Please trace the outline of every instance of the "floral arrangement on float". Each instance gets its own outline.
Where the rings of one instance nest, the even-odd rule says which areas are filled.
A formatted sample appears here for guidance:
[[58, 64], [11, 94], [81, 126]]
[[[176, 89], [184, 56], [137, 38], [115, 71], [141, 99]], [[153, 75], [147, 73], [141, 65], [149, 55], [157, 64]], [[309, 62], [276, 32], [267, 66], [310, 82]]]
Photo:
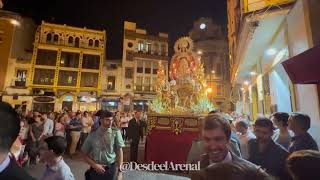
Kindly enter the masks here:
[[160, 114], [173, 114], [177, 115], [194, 114], [206, 114], [215, 108], [208, 98], [206, 92], [207, 86], [204, 74], [203, 64], [201, 63], [201, 59], [193, 50], [193, 41], [188, 37], [183, 37], [176, 41], [174, 48], [175, 53], [171, 60], [169, 73], [170, 81], [167, 81], [165, 71], [161, 61], [159, 62], [157, 76], [156, 87], [157, 96], [155, 100], [148, 102], [148, 106], [152, 112]]

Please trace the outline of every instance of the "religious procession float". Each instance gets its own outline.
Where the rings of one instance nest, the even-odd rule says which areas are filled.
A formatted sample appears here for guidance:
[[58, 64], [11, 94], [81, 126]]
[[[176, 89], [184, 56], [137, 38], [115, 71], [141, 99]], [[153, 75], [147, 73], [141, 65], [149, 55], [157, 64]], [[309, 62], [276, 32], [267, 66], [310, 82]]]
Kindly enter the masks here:
[[170, 63], [169, 80], [167, 80], [163, 66], [161, 62], [159, 62], [156, 87], [157, 97], [156, 99], [148, 103], [149, 109], [147, 125], [148, 134], [146, 141], [145, 158], [147, 162], [163, 163], [166, 161], [176, 163], [185, 163], [192, 144], [192, 140], [198, 137], [201, 122], [201, 118], [208, 114], [214, 108], [207, 96], [206, 92], [207, 88], [204, 72], [203, 65], [201, 62], [201, 57], [196, 54], [193, 50], [193, 41], [188, 37], [183, 37], [176, 41], [174, 48], [175, 52]]

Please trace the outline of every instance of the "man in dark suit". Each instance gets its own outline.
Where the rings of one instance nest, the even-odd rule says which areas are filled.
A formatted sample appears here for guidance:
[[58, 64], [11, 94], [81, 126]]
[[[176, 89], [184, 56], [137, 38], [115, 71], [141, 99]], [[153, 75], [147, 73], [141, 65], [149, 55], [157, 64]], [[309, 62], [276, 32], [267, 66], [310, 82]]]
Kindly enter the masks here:
[[137, 162], [138, 156], [138, 149], [140, 138], [141, 137], [143, 137], [143, 128], [145, 127], [145, 123], [141, 118], [141, 113], [142, 112], [138, 111], [135, 113], [135, 117], [129, 121], [128, 128], [128, 138], [131, 143], [130, 146], [130, 161], [132, 161]]
[[27, 174], [24, 170], [17, 165], [15, 160], [12, 155], [11, 157], [10, 154], [10, 149], [12, 145], [17, 138], [20, 130], [20, 120], [19, 116], [11, 106], [10, 104], [4, 102], [0, 102], [0, 125], [1, 123], [0, 130], [0, 179], [7, 180], [31, 180], [35, 179], [33, 178]]

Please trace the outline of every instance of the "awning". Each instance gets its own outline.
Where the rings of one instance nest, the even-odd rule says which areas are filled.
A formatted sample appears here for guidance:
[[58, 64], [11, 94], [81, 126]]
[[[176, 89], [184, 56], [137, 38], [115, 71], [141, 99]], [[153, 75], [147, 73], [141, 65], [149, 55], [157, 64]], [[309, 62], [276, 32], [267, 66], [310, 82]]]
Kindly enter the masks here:
[[320, 46], [316, 46], [298, 55], [287, 60], [282, 63], [289, 77], [294, 84], [320, 84]]

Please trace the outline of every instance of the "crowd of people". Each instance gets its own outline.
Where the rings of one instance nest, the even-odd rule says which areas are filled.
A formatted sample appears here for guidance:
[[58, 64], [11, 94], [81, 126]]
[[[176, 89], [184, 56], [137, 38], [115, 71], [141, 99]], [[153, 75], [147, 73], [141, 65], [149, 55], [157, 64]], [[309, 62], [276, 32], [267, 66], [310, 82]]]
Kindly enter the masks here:
[[[72, 170], [64, 160], [65, 155], [71, 158], [80, 158], [91, 167], [84, 174], [85, 180], [114, 179], [122, 179], [123, 148], [126, 144], [130, 144], [130, 161], [138, 162], [138, 151], [139, 143], [143, 141], [147, 122], [146, 113], [138, 111], [134, 112], [112, 112], [105, 110], [100, 110], [96, 112], [75, 112], [67, 111], [59, 113], [52, 112], [48, 113], [30, 112], [26, 114], [18, 114], [8, 103], [0, 102], [0, 179], [20, 180], [24, 179], [29, 180], [34, 179], [25, 172], [21, 167], [30, 164], [31, 166], [40, 162], [47, 164], [41, 180], [75, 180]], [[317, 144], [313, 138], [308, 132], [311, 122], [310, 118], [307, 114], [276, 112], [269, 117], [259, 116], [255, 121], [249, 120], [250, 116], [224, 113], [217, 111], [213, 111], [201, 120], [199, 137], [192, 142], [192, 146], [189, 152], [187, 163], [200, 163], [201, 171], [189, 172], [192, 179], [243, 180], [247, 179], [256, 180], [316, 180], [320, 175], [320, 155]]]
[[[313, 138], [308, 132], [311, 122], [309, 115], [298, 113], [290, 113], [279, 112], [272, 114], [269, 118], [261, 116], [257, 118], [254, 122], [244, 116], [231, 115], [213, 110], [203, 121], [203, 126], [201, 134], [199, 138], [193, 141], [187, 161], [191, 163], [201, 162], [201, 172], [193, 174], [193, 179], [210, 179], [239, 180], [246, 179], [257, 180], [261, 179], [290, 180], [315, 180], [320, 178], [320, 154], [317, 144]], [[233, 148], [234, 144], [239, 148]]]

